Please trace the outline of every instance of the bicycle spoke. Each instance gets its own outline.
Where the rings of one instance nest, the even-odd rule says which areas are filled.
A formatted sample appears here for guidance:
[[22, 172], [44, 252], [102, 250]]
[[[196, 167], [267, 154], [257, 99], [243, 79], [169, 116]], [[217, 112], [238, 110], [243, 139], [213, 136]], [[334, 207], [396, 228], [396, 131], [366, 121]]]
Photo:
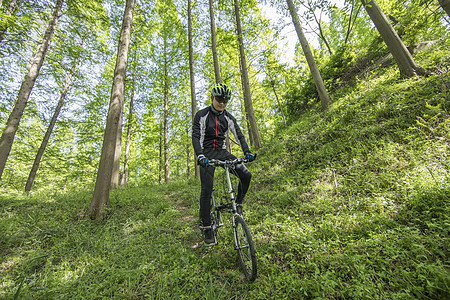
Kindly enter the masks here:
[[251, 236], [247, 226], [243, 218], [239, 216], [235, 216], [235, 226], [234, 230], [235, 240], [235, 248], [238, 252], [239, 261], [246, 277], [250, 281], [255, 280], [257, 271], [255, 250]]

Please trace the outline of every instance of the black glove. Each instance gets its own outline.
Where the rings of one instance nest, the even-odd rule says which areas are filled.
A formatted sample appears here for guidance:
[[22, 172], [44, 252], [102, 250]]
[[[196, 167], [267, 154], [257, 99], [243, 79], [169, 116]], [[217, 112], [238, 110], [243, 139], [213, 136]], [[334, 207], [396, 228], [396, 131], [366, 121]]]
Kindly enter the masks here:
[[206, 167], [208, 164], [208, 158], [203, 155], [199, 155], [198, 158], [198, 164], [203, 167]]
[[248, 150], [245, 154], [246, 161], [247, 159], [249, 163], [250, 162], [251, 162], [255, 160], [256, 156], [256, 154], [253, 154], [249, 151]]

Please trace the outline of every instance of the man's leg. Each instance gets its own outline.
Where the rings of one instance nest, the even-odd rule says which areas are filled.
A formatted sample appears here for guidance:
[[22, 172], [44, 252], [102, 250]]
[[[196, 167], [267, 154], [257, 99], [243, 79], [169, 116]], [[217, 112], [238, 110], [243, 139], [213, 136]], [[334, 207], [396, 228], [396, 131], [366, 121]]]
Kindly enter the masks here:
[[235, 169], [236, 173], [240, 180], [238, 188], [238, 193], [236, 201], [237, 204], [242, 204], [242, 203], [247, 192], [249, 187], [252, 175], [250, 171], [248, 169], [244, 164], [239, 164], [241, 165], [237, 165]]
[[211, 226], [211, 216], [210, 212], [211, 208], [211, 203], [210, 199], [212, 194], [214, 174], [215, 168], [210, 166], [206, 167], [200, 167], [201, 190], [200, 201], [200, 215], [203, 227]]

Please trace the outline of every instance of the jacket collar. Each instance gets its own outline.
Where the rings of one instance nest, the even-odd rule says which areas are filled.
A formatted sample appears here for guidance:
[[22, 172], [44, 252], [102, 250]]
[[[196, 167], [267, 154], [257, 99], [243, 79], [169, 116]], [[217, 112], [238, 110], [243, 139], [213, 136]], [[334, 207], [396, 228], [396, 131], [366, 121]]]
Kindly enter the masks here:
[[216, 115], [222, 115], [225, 111], [224, 109], [222, 112], [218, 112], [218, 111], [214, 109], [214, 108], [212, 103], [210, 107], [212, 112]]

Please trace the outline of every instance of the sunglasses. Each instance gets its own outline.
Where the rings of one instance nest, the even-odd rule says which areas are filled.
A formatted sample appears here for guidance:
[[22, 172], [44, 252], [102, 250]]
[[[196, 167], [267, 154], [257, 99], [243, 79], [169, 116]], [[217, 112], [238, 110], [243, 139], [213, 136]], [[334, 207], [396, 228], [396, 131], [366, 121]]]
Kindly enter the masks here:
[[216, 96], [215, 98], [217, 102], [222, 103], [226, 103], [224, 104], [228, 103], [228, 101], [229, 99], [224, 97]]

